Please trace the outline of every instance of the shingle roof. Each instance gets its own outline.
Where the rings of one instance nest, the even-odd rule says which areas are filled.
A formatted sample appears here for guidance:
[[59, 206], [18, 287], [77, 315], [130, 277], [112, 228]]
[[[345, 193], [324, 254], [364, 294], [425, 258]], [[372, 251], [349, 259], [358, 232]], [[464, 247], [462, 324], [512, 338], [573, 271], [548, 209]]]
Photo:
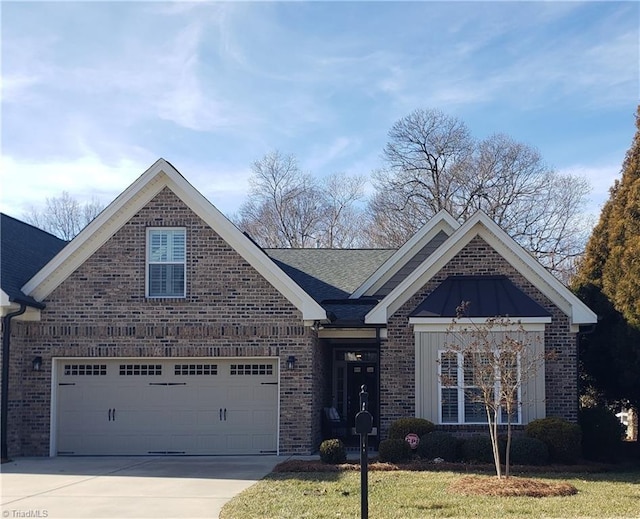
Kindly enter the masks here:
[[416, 307], [410, 317], [456, 317], [458, 313], [457, 309], [463, 301], [470, 303], [465, 316], [472, 317], [492, 317], [496, 316], [511, 317], [551, 317], [550, 313], [516, 286], [505, 276], [450, 276], [444, 281]]
[[386, 249], [265, 249], [265, 251], [277, 264], [318, 302], [328, 299], [348, 298], [381, 264], [393, 254], [396, 250]]
[[265, 251], [283, 271], [327, 310], [333, 315], [335, 324], [342, 323], [362, 323], [366, 314], [378, 302], [369, 300], [348, 300], [349, 296], [379, 267], [396, 251], [392, 249], [265, 249]]
[[22, 293], [21, 287], [68, 243], [56, 237], [31, 225], [4, 214], [0, 214], [0, 282], [1, 288], [8, 296], [11, 301], [21, 302], [38, 307], [42, 305], [38, 302]]

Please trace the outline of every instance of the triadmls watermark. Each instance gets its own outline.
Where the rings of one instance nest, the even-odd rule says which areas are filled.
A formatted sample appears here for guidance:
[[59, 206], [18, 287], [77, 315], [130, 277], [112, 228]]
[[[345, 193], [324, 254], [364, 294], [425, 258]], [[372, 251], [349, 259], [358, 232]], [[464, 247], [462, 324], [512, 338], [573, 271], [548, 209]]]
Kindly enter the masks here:
[[44, 509], [28, 509], [30, 510], [12, 509], [8, 510], [4, 509], [2, 513], [2, 519], [11, 518], [48, 518], [49, 514], [48, 510]]

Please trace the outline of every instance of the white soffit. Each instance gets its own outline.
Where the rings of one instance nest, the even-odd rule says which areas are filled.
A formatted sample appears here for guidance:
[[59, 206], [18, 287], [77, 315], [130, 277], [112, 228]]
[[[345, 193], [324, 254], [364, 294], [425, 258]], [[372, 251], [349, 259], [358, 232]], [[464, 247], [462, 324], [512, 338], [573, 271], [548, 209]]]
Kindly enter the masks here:
[[568, 316], [573, 326], [597, 323], [597, 316], [569, 290], [483, 212], [478, 211], [460, 227], [419, 267], [404, 280], [374, 308], [365, 316], [365, 324], [385, 324], [389, 316], [394, 313], [414, 294], [420, 289], [476, 236], [480, 236], [529, 281]]
[[30, 280], [22, 288], [23, 292], [40, 301], [44, 299], [107, 241], [141, 209], [163, 189], [167, 187], [172, 191], [196, 214], [201, 218], [297, 308], [301, 311], [304, 320], [310, 322], [327, 319], [325, 310], [317, 303], [276, 265], [268, 256], [233, 224], [183, 177], [172, 165], [163, 159], [159, 159], [108, 206], [79, 234]]

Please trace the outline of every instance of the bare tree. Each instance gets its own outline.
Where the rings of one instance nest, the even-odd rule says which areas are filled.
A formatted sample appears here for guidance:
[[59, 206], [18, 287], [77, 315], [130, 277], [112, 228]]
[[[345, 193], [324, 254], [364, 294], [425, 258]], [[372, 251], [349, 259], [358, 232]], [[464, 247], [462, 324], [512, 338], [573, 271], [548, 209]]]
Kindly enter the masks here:
[[518, 416], [521, 411], [523, 386], [540, 371], [546, 358], [543, 349], [535, 349], [541, 342], [541, 338], [533, 332], [527, 332], [519, 321], [504, 317], [492, 317], [482, 321], [464, 317], [468, 304], [463, 302], [459, 308], [459, 317], [453, 319], [447, 333], [449, 338], [440, 361], [440, 378], [442, 387], [463, 392], [465, 401], [464, 412], [473, 413], [473, 405], [483, 408], [488, 425], [497, 477], [501, 478], [503, 474], [498, 439], [499, 425], [507, 425], [507, 439], [504, 476], [508, 478], [510, 471], [510, 454], [513, 421], [518, 422]]
[[321, 230], [319, 245], [328, 248], [347, 248], [359, 245], [366, 239], [363, 232], [365, 226], [363, 216], [363, 209], [355, 205], [364, 198], [364, 190], [365, 178], [361, 176], [355, 176], [351, 177], [344, 174], [336, 173], [324, 179], [321, 185], [321, 191], [323, 203]]
[[401, 202], [400, 211], [408, 204], [420, 208], [425, 219], [444, 208], [452, 214], [456, 212], [456, 201], [467, 184], [468, 164], [474, 149], [474, 144], [469, 131], [464, 123], [458, 119], [450, 117], [437, 110], [417, 110], [396, 122], [389, 132], [389, 141], [383, 151], [383, 158], [387, 167], [374, 174], [382, 190], [402, 194], [396, 203]]
[[385, 168], [374, 174], [376, 193], [369, 204], [370, 218], [369, 235], [377, 246], [399, 246], [440, 209], [445, 209], [461, 222], [478, 210], [483, 210], [507, 232], [560, 278], [566, 278], [573, 270], [575, 259], [583, 249], [586, 237], [582, 213], [589, 190], [588, 182], [582, 177], [559, 174], [546, 166], [537, 150], [499, 133], [479, 142], [474, 141], [464, 123], [434, 110], [417, 110], [395, 123], [389, 133], [389, 140], [383, 152]]
[[250, 234], [261, 246], [290, 248], [327, 247], [341, 247], [352, 246], [360, 240], [361, 212], [355, 205], [363, 196], [364, 179], [360, 177], [350, 177], [343, 174], [334, 174], [321, 182], [300, 170], [294, 155], [284, 155], [276, 150], [254, 162], [249, 198], [242, 206], [234, 220], [239, 227]]
[[462, 199], [458, 217], [464, 219], [480, 209], [487, 213], [493, 220], [558, 277], [566, 282], [574, 271], [576, 259], [583, 253], [587, 237], [585, 220], [582, 214], [590, 188], [586, 178], [572, 175], [561, 175], [549, 169], [544, 163], [538, 151], [503, 134], [496, 134], [479, 143], [473, 162], [474, 175], [469, 180], [470, 189], [466, 197]]
[[90, 201], [82, 204], [70, 195], [67, 191], [63, 191], [60, 196], [47, 198], [43, 210], [32, 206], [29, 211], [23, 215], [25, 221], [48, 232], [68, 241], [72, 239], [101, 212], [104, 207], [95, 197]]

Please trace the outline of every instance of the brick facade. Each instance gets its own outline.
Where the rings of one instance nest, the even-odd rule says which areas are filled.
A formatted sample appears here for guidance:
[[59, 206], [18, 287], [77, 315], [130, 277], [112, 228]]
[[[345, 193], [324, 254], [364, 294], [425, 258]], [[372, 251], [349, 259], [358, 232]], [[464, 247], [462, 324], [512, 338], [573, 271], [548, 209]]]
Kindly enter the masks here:
[[387, 329], [387, 339], [382, 341], [380, 355], [381, 389], [381, 438], [385, 438], [391, 422], [399, 418], [415, 415], [415, 341], [413, 327], [408, 324], [409, 314], [439, 285], [450, 275], [506, 275], [520, 289], [552, 314], [552, 322], [545, 327], [545, 349], [547, 353], [555, 351], [555, 359], [546, 361], [545, 402], [547, 416], [558, 416], [576, 422], [578, 407], [577, 370], [577, 350], [575, 333], [571, 332], [568, 317], [479, 236], [472, 240], [420, 290], [389, 318]]
[[[11, 381], [23, 381], [12, 385], [10, 396], [10, 455], [49, 455], [49, 442], [52, 357], [280, 357], [280, 449], [282, 453], [308, 454], [316, 449], [320, 438], [321, 388], [325, 386], [326, 369], [315, 332], [304, 325], [299, 311], [171, 191], [165, 188], [45, 299], [41, 322], [12, 322]], [[151, 227], [185, 227], [187, 236], [187, 296], [183, 299], [146, 299], [145, 294], [145, 270], [146, 228]], [[36, 354], [43, 357], [44, 371], [31, 372], [31, 360]], [[285, 365], [288, 355], [296, 356], [296, 369], [287, 370]]]
[[[309, 454], [316, 451], [321, 440], [321, 408], [331, 404], [332, 344], [319, 338], [314, 327], [305, 326], [301, 312], [167, 187], [120, 228], [115, 234], [45, 299], [40, 322], [12, 321], [9, 409], [9, 452], [11, 456], [49, 455], [50, 432], [52, 357], [114, 358], [170, 358], [179, 357], [216, 358], [270, 357], [280, 359], [279, 447], [282, 454]], [[546, 352], [555, 352], [555, 358], [546, 362], [546, 415], [577, 421], [577, 354], [575, 333], [571, 332], [568, 317], [489, 245], [477, 236], [387, 320], [387, 338], [380, 341], [380, 432], [379, 439], [385, 439], [391, 421], [415, 414], [415, 336], [407, 316], [449, 275], [507, 275], [515, 285], [552, 314], [552, 322], [545, 327]], [[182, 227], [186, 229], [186, 298], [150, 299], [145, 296], [146, 232], [148, 227]], [[40, 373], [31, 370], [33, 356], [42, 356], [44, 369]], [[295, 370], [286, 369], [286, 359], [292, 355], [296, 357]], [[472, 431], [478, 427], [455, 426], [458, 432]]]

